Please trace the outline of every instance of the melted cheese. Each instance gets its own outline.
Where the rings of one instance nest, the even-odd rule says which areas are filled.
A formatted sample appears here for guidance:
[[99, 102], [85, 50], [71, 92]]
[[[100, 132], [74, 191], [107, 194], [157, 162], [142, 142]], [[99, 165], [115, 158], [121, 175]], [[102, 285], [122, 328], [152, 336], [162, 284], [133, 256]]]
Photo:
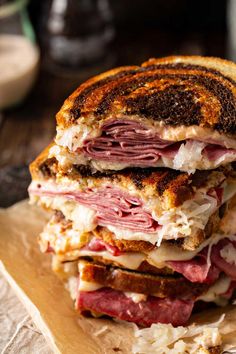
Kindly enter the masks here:
[[[109, 251], [101, 251], [97, 252], [88, 250], [80, 249], [87, 241], [86, 234], [80, 233], [70, 227], [62, 230], [63, 226], [59, 223], [58, 224], [49, 222], [40, 237], [40, 244], [42, 248], [47, 248], [49, 243], [64, 260], [72, 260], [82, 256], [95, 257], [101, 257], [121, 265], [126, 268], [131, 269], [138, 269], [142, 262], [146, 261], [152, 265], [161, 268], [165, 267], [168, 261], [185, 261], [193, 258], [204, 248], [208, 246], [207, 262], [210, 267], [210, 257], [212, 246], [220, 241], [224, 236], [235, 242], [236, 237], [233, 235], [214, 234], [209, 238], [202, 242], [200, 246], [193, 251], [189, 251], [183, 250], [173, 244], [170, 244], [165, 242], [153, 250], [145, 254], [138, 252], [127, 252], [119, 256], [113, 256]], [[231, 250], [231, 256], [230, 260], [235, 257], [235, 250]], [[227, 254], [229, 253], [227, 248]]]
[[203, 242], [202, 242], [200, 246], [193, 251], [188, 251], [182, 250], [178, 247], [177, 246], [164, 243], [158, 248], [157, 248], [150, 252], [147, 256], [147, 260], [148, 262], [161, 268], [165, 266], [166, 262], [171, 261], [184, 261], [189, 260], [195, 257], [201, 250], [207, 246], [209, 246], [209, 249], [215, 244], [219, 242], [223, 237], [227, 237], [230, 239], [235, 239], [235, 236], [228, 236], [226, 235], [222, 236], [222, 234], [214, 234]]
[[[143, 253], [127, 252], [119, 256], [113, 256], [110, 252], [106, 251], [98, 251], [100, 252], [85, 250], [76, 250], [68, 252], [61, 256], [61, 260], [73, 260], [79, 257], [101, 257], [106, 260], [109, 260], [118, 264], [128, 269], [138, 269], [142, 262], [146, 261], [150, 264], [158, 268], [162, 268], [168, 265], [167, 261], [184, 261], [189, 260], [196, 256], [204, 247], [209, 246], [209, 251], [211, 247], [222, 239], [222, 234], [214, 234], [213, 236], [203, 242], [196, 250], [192, 251], [187, 251], [181, 250], [176, 246], [168, 244], [163, 243], [160, 247], [153, 250], [146, 254]], [[235, 236], [228, 236], [228, 239], [235, 240]], [[209, 266], [210, 264], [210, 250], [208, 253], [209, 255]]]
[[110, 253], [107, 251], [102, 251], [98, 252], [85, 250], [80, 250], [78, 253], [79, 256], [101, 257], [107, 260], [111, 260], [111, 261], [119, 264], [126, 268], [135, 270], [135, 269], [139, 268], [140, 265], [146, 258], [145, 254], [132, 252], [123, 254], [123, 255], [118, 256], [114, 256]]
[[84, 280], [80, 278], [79, 283], [78, 290], [81, 291], [89, 292], [90, 291], [94, 291], [99, 289], [103, 287], [104, 286], [98, 283], [94, 282], [92, 282], [84, 281]]
[[231, 283], [231, 279], [224, 275], [223, 275], [211, 286], [205, 294], [198, 298], [198, 300], [201, 300], [205, 302], [214, 302], [219, 305], [226, 305], [228, 301], [220, 296], [220, 295], [225, 293], [228, 290]]
[[133, 302], [138, 303], [142, 301], [146, 301], [147, 299], [147, 295], [143, 294], [136, 293], [130, 292], [124, 292], [124, 293], [127, 297], [131, 298]]

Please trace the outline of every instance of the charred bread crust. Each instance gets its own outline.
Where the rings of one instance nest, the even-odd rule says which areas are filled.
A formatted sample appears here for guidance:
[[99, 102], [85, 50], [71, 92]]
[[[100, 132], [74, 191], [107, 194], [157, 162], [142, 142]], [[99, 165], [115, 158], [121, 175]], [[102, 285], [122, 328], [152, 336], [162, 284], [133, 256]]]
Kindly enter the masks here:
[[117, 68], [89, 80], [79, 87], [66, 101], [57, 115], [57, 124], [65, 127], [79, 123], [80, 118], [93, 117], [97, 120], [105, 120], [120, 114], [128, 115], [137, 115], [142, 119], [158, 121], [170, 126], [178, 126], [183, 125], [187, 126], [196, 125], [218, 131], [222, 133], [234, 135], [236, 131], [236, 65], [232, 62], [217, 58], [193, 56], [174, 56], [158, 59], [151, 59], [140, 66]]
[[54, 145], [54, 142], [53, 142], [47, 146], [36, 158], [33, 162], [30, 163], [29, 167], [32, 178], [33, 179], [37, 180], [42, 179], [47, 179], [50, 177], [56, 177], [56, 175], [58, 171], [58, 163], [55, 157], [49, 158], [49, 152], [50, 148]]
[[95, 282], [104, 286], [107, 287], [122, 291], [127, 291], [149, 295], [154, 294], [157, 296], [162, 298], [167, 297], [177, 298], [175, 297], [189, 298], [187, 297], [195, 298], [206, 292], [209, 287], [210, 286], [206, 284], [192, 283], [184, 278], [183, 277], [163, 276], [135, 272], [118, 268], [110, 267], [95, 263], [82, 260], [82, 265], [82, 273], [80, 273], [80, 279], [89, 282]]

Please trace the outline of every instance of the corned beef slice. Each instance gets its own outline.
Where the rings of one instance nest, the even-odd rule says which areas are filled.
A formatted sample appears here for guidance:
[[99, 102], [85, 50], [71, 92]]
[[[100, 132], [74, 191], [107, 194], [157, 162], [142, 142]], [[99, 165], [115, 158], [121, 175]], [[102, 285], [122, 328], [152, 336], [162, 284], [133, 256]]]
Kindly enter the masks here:
[[225, 238], [212, 247], [210, 257], [210, 264], [207, 264], [207, 259], [208, 247], [201, 251], [194, 259], [186, 261], [171, 261], [167, 263], [176, 271], [180, 273], [184, 276], [189, 280], [193, 282], [213, 283], [219, 276], [220, 272], [223, 272], [233, 280], [236, 280], [236, 265], [229, 263], [221, 257], [220, 252], [226, 245], [232, 245], [235, 249], [236, 245], [236, 242]]
[[[107, 161], [130, 162], [137, 163], [138, 165], [151, 166], [156, 163], [161, 156], [173, 159], [177, 153], [182, 142], [176, 142], [164, 140], [147, 128], [137, 122], [129, 120], [121, 120], [117, 119], [104, 124], [102, 128], [103, 134], [99, 137], [88, 140], [85, 141], [83, 150], [85, 154], [95, 159], [107, 160]], [[236, 154], [235, 149], [228, 149], [216, 142], [203, 142], [207, 144], [202, 153], [210, 160], [216, 160], [228, 153]]]
[[122, 292], [107, 288], [103, 288], [98, 290], [89, 292], [79, 292], [76, 304], [76, 308], [83, 313], [83, 311], [92, 311], [103, 314], [123, 320], [129, 321], [144, 326], [149, 326], [153, 323], [170, 323], [175, 326], [184, 325], [188, 320], [192, 312], [194, 301], [190, 300], [171, 299], [167, 298], [161, 299], [153, 296], [149, 296], [146, 301], [143, 301], [136, 303]]

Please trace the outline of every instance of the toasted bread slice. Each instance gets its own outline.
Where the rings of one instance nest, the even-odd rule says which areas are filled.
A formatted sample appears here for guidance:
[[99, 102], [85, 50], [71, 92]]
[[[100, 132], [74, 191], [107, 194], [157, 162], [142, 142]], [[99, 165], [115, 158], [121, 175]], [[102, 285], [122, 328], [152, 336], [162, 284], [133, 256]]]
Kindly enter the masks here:
[[[195, 125], [234, 135], [236, 131], [235, 107], [236, 87], [236, 65], [232, 62], [217, 58], [194, 56], [173, 56], [159, 59], [151, 59], [139, 66], [123, 67], [111, 70], [89, 80], [80, 86], [65, 102], [57, 117], [57, 125], [66, 127], [72, 124], [79, 124], [82, 117], [94, 117], [95, 122], [108, 119], [120, 114], [137, 115], [148, 120], [160, 121], [169, 126], [183, 125], [188, 126]], [[170, 106], [170, 99], [175, 99], [176, 105]]]
[[103, 287], [107, 287], [126, 292], [131, 292], [149, 295], [154, 295], [161, 298], [166, 297], [195, 298], [206, 292], [209, 287], [210, 286], [206, 284], [192, 283], [182, 277], [170, 276], [164, 276], [152, 275], [145, 273], [133, 272], [117, 268], [109, 267], [96, 263], [83, 260], [79, 260], [79, 269], [80, 279], [84, 281], [101, 284]]

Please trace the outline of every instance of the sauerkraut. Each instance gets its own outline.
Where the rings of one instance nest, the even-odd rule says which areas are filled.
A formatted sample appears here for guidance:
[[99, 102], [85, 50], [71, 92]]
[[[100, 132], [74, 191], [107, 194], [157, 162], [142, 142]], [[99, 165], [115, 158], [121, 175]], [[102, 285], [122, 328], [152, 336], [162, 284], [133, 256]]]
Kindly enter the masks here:
[[193, 325], [186, 327], [179, 326], [175, 328], [170, 324], [154, 324], [149, 328], [141, 329], [135, 328], [135, 336], [136, 340], [133, 346], [132, 352], [135, 354], [188, 354], [201, 353], [200, 349], [207, 349], [211, 347], [222, 345], [221, 330], [220, 326], [224, 319], [224, 315], [222, 315], [218, 321], [204, 325]]

